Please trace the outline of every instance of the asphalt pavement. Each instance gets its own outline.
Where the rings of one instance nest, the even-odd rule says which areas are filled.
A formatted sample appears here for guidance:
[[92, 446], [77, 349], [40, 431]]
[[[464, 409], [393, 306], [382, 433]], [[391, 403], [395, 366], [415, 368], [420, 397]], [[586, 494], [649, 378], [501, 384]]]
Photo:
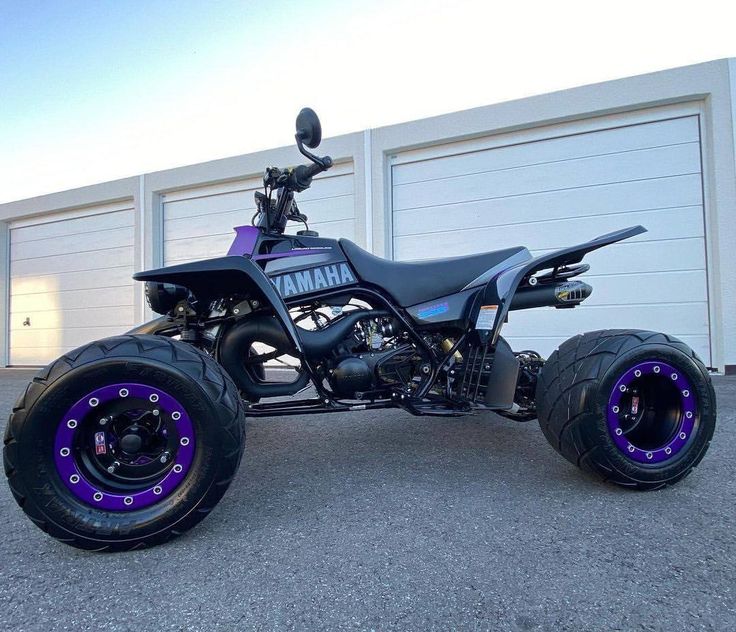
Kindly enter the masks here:
[[[239, 473], [219, 507], [198, 527], [166, 546], [124, 554], [88, 554], [54, 541], [31, 524], [12, 499], [6, 484], [0, 481], [0, 630], [521, 630], [736, 630], [736, 378], [715, 378], [720, 417], [711, 449], [695, 473], [673, 488], [650, 493], [632, 492], [601, 484], [577, 470], [549, 447], [535, 422], [519, 424], [488, 414], [457, 418], [416, 418], [397, 410], [250, 420], [247, 451]], [[3, 431], [10, 407], [29, 373], [0, 369], [0, 425]]]

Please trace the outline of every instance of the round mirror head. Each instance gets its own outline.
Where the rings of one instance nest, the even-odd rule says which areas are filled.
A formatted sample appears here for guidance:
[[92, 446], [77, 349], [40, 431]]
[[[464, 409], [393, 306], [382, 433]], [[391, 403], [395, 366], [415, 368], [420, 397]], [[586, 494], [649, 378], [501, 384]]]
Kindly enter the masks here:
[[316, 113], [310, 108], [303, 108], [297, 117], [296, 122], [296, 133], [303, 144], [310, 148], [316, 148], [320, 143], [322, 134], [320, 121]]

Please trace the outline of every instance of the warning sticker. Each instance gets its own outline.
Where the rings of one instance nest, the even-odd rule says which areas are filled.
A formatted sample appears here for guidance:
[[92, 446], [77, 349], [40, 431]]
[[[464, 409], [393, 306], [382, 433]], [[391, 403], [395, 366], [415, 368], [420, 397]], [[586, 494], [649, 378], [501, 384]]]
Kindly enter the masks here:
[[476, 322], [476, 329], [483, 330], [492, 330], [494, 326], [498, 309], [498, 305], [483, 305], [480, 309]]
[[96, 432], [95, 435], [95, 453], [98, 455], [106, 454], [106, 441], [104, 432]]

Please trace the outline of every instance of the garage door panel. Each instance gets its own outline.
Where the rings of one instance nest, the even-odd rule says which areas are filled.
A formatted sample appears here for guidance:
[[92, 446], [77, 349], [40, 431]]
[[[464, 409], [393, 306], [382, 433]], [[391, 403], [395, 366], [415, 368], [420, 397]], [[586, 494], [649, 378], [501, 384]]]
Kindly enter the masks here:
[[[509, 336], [503, 335], [514, 350], [523, 350], [528, 349], [535, 350], [540, 353], [543, 357], [548, 358], [555, 349], [565, 340], [558, 336], [541, 337], [518, 336]], [[710, 352], [708, 335], [679, 335], [678, 338], [693, 349], [702, 359], [708, 359]]]
[[[88, 233], [90, 221], [89, 216], [75, 219], [68, 219], [30, 226], [15, 228], [13, 238], [15, 244], [52, 238], [67, 237], [71, 235], [82, 236]], [[134, 218], [129, 208], [121, 211], [107, 213], [96, 217], [95, 226], [97, 230], [108, 230], [122, 228], [132, 228]]]
[[83, 235], [71, 235], [64, 237], [56, 237], [24, 242], [15, 244], [11, 254], [11, 262], [26, 259], [34, 259], [73, 252], [80, 253], [118, 247], [133, 246], [134, 240], [134, 231], [130, 227], [99, 231], [89, 231]]
[[164, 220], [168, 221], [194, 217], [206, 217], [214, 213], [253, 211], [255, 210], [254, 194], [257, 185], [252, 189], [216, 195], [194, 197], [194, 198], [169, 202], [164, 197]]
[[[220, 185], [211, 185], [198, 189], [169, 193], [163, 198], [164, 234], [164, 260], [167, 265], [222, 256], [226, 254], [235, 236], [233, 227], [249, 224], [255, 211], [254, 192], [263, 188], [259, 178]], [[353, 163], [339, 163], [328, 173], [315, 178], [311, 188], [295, 197], [300, 210], [309, 217], [309, 226], [325, 236], [355, 238], [355, 205], [353, 193]], [[288, 231], [295, 232], [304, 226], [297, 224], [289, 224]]]
[[31, 329], [22, 325], [27, 315], [22, 311], [10, 313], [10, 325], [11, 331], [28, 331], [32, 333], [45, 330], [65, 328], [66, 323], [72, 323], [75, 328], [96, 328], [102, 326], [119, 327], [118, 333], [124, 333], [129, 327], [130, 317], [129, 313], [133, 306], [132, 299], [129, 305], [125, 306], [99, 307], [95, 306], [81, 309], [76, 308], [53, 310], [45, 310], [33, 312]]
[[112, 264], [116, 267], [123, 265], [128, 267], [132, 274], [134, 255], [133, 247], [124, 247], [87, 252], [82, 257], [75, 252], [63, 255], [21, 260], [12, 262], [11, 273], [13, 277], [20, 277], [38, 275], [46, 275], [50, 273], [93, 271], [98, 270]]
[[[20, 349], [30, 350], [35, 348], [38, 357], [47, 356], [46, 349], [50, 347], [60, 347], [75, 348], [91, 341], [119, 334], [130, 328], [129, 324], [89, 327], [74, 327], [63, 324], [64, 328], [31, 330], [33, 328], [11, 329], [10, 336], [10, 343], [13, 350]], [[19, 364], [14, 358], [13, 364]], [[50, 356], [48, 361], [54, 358]]]
[[301, 212], [307, 215], [311, 223], [327, 222], [340, 220], [353, 219], [355, 215], [354, 199], [352, 195], [342, 195], [337, 197], [307, 201], [297, 200], [298, 206]]
[[451, 203], [463, 200], [476, 200], [526, 194], [549, 190], [557, 190], [599, 185], [622, 181], [640, 180], [686, 174], [698, 173], [700, 169], [700, 151], [697, 142], [628, 152], [623, 154], [590, 157], [555, 163], [529, 166], [504, 171], [469, 175], [465, 177], [449, 178], [394, 187], [394, 209], [415, 208]]
[[[52, 291], [64, 292], [68, 291], [88, 289], [90, 285], [89, 270], [79, 272], [64, 272], [56, 274], [21, 276], [11, 278], [10, 292], [15, 296], [20, 297], [21, 295], [41, 293]], [[107, 268], [104, 279], [100, 279], [100, 283], [105, 283], [104, 287], [120, 287], [132, 283], [130, 266]]]
[[[586, 305], [570, 310], [557, 310], [553, 308], [542, 308], [512, 312], [508, 324], [503, 327], [502, 335], [522, 335], [537, 331], [543, 331], [544, 335], [567, 336], [570, 331], [581, 332], [604, 328], [636, 328], [660, 331], [663, 323], [667, 322], [668, 332], [674, 335], [708, 335], [708, 321], [703, 312], [701, 302], [640, 305], [635, 310], [626, 304], [596, 307]], [[545, 327], [541, 330], [538, 325], [543, 322]]]
[[353, 239], [355, 231], [354, 220], [350, 219], [348, 220], [342, 220], [323, 223], [317, 222], [313, 223], [309, 223], [310, 229], [316, 230], [320, 235], [322, 237], [335, 239], [344, 238]]
[[[697, 116], [691, 116], [668, 120], [596, 131], [582, 135], [564, 136], [534, 142], [534, 153], [530, 155], [528, 143], [523, 143], [464, 153], [437, 158], [397, 165], [394, 174], [394, 185], [410, 183], [518, 167], [574, 159], [596, 155], [602, 155], [688, 142], [699, 142], [699, 128]], [[453, 151], [450, 144], [447, 151]]]
[[233, 229], [236, 226], [249, 224], [254, 210], [250, 214], [237, 210], [228, 212], [169, 221], [166, 225], [167, 234], [173, 239], [192, 239], [229, 233], [235, 236]]
[[[560, 248], [631, 225], [643, 224], [649, 231], [630, 241], [646, 241], [679, 239], [703, 234], [702, 208], [698, 207], [685, 207], [676, 209], [650, 211], [620, 215], [591, 216], [584, 220], [584, 234], [580, 235], [582, 223], [577, 219], [570, 219], [504, 226], [472, 229], [472, 239], [478, 243], [479, 252], [498, 249], [518, 244], [543, 250]], [[468, 231], [453, 230], [448, 232], [428, 232], [420, 238], [413, 236], [395, 238], [395, 253], [398, 258], [417, 259], [427, 255], [436, 256], [431, 247], [438, 239], [448, 254], [467, 252]], [[535, 242], [526, 245], [525, 240], [529, 238], [531, 229]]]
[[37, 223], [26, 220], [10, 225], [10, 298], [9, 321], [10, 363], [14, 365], [33, 365], [46, 364], [62, 352], [93, 340], [126, 331], [133, 326], [135, 318], [135, 285], [132, 279], [134, 260], [135, 213], [132, 208], [123, 208], [107, 205], [34, 218]]
[[538, 348], [545, 354], [576, 332], [609, 327], [636, 327], [667, 331], [688, 341], [709, 362], [709, 317], [698, 115], [623, 126], [618, 116], [616, 127], [561, 136], [554, 126], [539, 131], [539, 140], [529, 140], [530, 132], [502, 137], [508, 145], [492, 147], [500, 138], [460, 142], [398, 154], [392, 170], [393, 252], [395, 259], [406, 260], [484, 252], [516, 245], [526, 245], [538, 256], [629, 225], [643, 224], [649, 232], [586, 255], [585, 261], [591, 265], [590, 274], [583, 276], [595, 287], [592, 297], [581, 307], [572, 311], [534, 310], [513, 313], [503, 335], [520, 343], [513, 346]]
[[638, 305], [671, 301], [678, 296], [681, 300], [705, 303], [707, 299], [707, 278], [704, 270], [688, 270], [684, 271], [669, 271], [631, 274], [610, 274], [605, 276], [585, 275], [579, 278], [593, 287], [593, 293], [585, 302], [585, 306], [616, 305]]
[[[234, 227], [250, 223], [255, 209], [229, 211], [176, 219], [171, 219], [166, 222], [167, 234], [174, 238], [179, 239], [218, 235], [231, 232]], [[354, 204], [352, 196], [342, 196], [334, 198], [330, 198], [303, 203], [298, 201], [299, 209], [309, 217], [310, 225], [322, 222], [352, 219], [354, 215]]]
[[[623, 242], [602, 248], [587, 254], [584, 261], [591, 265], [591, 272], [615, 274], [622, 273], [653, 272], [668, 270], [705, 270], [705, 252], [702, 238], [680, 239], [674, 242]], [[532, 252], [536, 255], [542, 253]]]
[[133, 280], [126, 286], [107, 288], [84, 289], [78, 290], [55, 292], [46, 292], [14, 296], [13, 305], [13, 312], [20, 313], [29, 311], [38, 312], [71, 309], [81, 309], [106, 306], [127, 306], [132, 307], [134, 303], [134, 289]]
[[543, 192], [520, 196], [467, 202], [416, 209], [410, 209], [394, 212], [393, 227], [395, 237], [426, 233], [427, 227], [452, 225], [455, 229], [469, 229], [481, 226], [502, 226], [555, 219], [578, 218], [601, 214], [620, 214], [630, 212], [702, 205], [702, 190], [699, 173], [649, 180], [618, 183], [568, 190]]
[[230, 233], [198, 237], [195, 239], [179, 239], [166, 242], [166, 259], [168, 265], [171, 262], [188, 260], [193, 261], [221, 256], [225, 256], [235, 236], [234, 231]]

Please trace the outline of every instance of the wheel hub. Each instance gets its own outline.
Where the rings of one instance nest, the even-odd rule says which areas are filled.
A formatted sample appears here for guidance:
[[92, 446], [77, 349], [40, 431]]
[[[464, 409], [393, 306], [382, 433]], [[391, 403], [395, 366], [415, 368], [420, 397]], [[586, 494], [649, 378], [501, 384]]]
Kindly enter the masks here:
[[55, 465], [61, 479], [76, 497], [90, 505], [108, 510], [128, 511], [148, 506], [171, 494], [184, 479], [192, 463], [195, 447], [195, 439], [192, 421], [177, 400], [162, 390], [142, 384], [116, 384], [97, 389], [82, 398], [71, 407], [60, 423], [55, 438]]
[[120, 446], [124, 452], [130, 455], [136, 455], [140, 451], [143, 444], [143, 439], [137, 434], [133, 432], [124, 435], [120, 440]]
[[616, 382], [609, 397], [607, 411], [607, 423], [610, 434], [617, 448], [628, 458], [641, 463], [658, 464], [674, 458], [689, 442], [698, 419], [696, 397], [688, 378], [679, 370], [668, 363], [657, 361], [643, 361], [628, 369]]

